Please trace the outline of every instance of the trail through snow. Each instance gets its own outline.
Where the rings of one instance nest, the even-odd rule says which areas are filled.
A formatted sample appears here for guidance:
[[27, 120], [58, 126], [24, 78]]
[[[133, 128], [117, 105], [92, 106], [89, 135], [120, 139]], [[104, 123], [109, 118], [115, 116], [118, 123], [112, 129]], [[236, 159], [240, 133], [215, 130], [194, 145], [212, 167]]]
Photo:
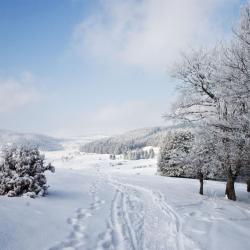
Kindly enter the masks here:
[[101, 200], [98, 195], [98, 182], [106, 185], [110, 185], [113, 189], [113, 197], [110, 206], [110, 214], [106, 221], [106, 227], [104, 231], [99, 233], [96, 241], [96, 245], [95, 249], [100, 250], [168, 250], [193, 250], [198, 249], [192, 240], [187, 237], [182, 230], [182, 222], [180, 216], [167, 203], [163, 194], [158, 190], [152, 190], [147, 188], [118, 181], [113, 175], [102, 172], [101, 167], [97, 165], [96, 170], [98, 181], [93, 182], [90, 188], [93, 197], [93, 201], [90, 205], [88, 209], [79, 208], [76, 212], [75, 217], [69, 218], [68, 222], [72, 225], [72, 231], [66, 239], [54, 247], [50, 248], [50, 250], [70, 249], [75, 250], [88, 249], [88, 237], [85, 226], [90, 216], [95, 216], [95, 211], [99, 210], [104, 203], [105, 205], [105, 200]]

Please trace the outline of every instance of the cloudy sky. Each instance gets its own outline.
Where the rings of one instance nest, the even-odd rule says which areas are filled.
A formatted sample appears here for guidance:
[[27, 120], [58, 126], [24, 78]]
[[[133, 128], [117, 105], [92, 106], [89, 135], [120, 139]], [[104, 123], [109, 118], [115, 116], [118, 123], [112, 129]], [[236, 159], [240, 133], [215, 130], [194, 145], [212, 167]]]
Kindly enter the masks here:
[[0, 6], [0, 128], [26, 132], [34, 132], [62, 136], [91, 133], [115, 133], [134, 128], [158, 125], [164, 125], [161, 115], [167, 110], [175, 98], [175, 81], [168, 75], [172, 64], [178, 60], [181, 52], [201, 46], [211, 46], [216, 43], [231, 36], [231, 27], [237, 20], [243, 0], [52, 0], [1, 0]]

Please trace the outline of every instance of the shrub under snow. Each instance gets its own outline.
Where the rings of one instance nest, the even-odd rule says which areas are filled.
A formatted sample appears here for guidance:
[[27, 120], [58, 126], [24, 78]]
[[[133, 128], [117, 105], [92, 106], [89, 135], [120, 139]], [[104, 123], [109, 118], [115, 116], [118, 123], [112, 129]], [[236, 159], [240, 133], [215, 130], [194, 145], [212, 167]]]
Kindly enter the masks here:
[[0, 164], [0, 195], [17, 196], [25, 195], [29, 196], [33, 198], [37, 195], [46, 195], [48, 187], [46, 184], [46, 177], [44, 172], [48, 170], [54, 173], [55, 169], [50, 163], [45, 165], [45, 158], [43, 154], [42, 156], [37, 148], [19, 147], [11, 147], [3, 150], [2, 155], [2, 160]]

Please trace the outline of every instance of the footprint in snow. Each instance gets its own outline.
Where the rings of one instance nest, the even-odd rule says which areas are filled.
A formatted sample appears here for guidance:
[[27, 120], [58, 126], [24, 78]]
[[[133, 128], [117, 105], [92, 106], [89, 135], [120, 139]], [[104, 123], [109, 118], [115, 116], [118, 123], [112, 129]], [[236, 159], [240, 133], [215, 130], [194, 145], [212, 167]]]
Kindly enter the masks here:
[[[93, 196], [93, 201], [90, 205], [88, 209], [81, 208], [77, 208], [75, 217], [71, 218], [70, 217], [67, 221], [68, 224], [72, 225], [72, 230], [69, 236], [65, 240], [53, 247], [48, 250], [76, 250], [85, 249], [85, 246], [88, 239], [88, 234], [87, 236], [86, 229], [87, 219], [92, 216], [93, 216], [93, 213], [101, 208], [101, 205], [105, 203], [105, 201], [100, 199], [98, 196], [94, 195]], [[92, 188], [93, 194], [97, 193], [96, 192], [96, 188], [93, 184]]]

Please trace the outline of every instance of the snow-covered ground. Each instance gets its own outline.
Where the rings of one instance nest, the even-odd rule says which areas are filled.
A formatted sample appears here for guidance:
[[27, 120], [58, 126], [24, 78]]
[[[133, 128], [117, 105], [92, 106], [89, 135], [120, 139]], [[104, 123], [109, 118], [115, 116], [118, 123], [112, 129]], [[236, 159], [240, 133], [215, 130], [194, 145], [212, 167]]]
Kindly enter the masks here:
[[0, 197], [0, 250], [58, 250], [62, 249], [73, 250], [77, 249], [84, 250], [96, 249], [101, 250], [167, 250], [182, 249], [180, 250], [211, 249], [219, 250], [228, 249], [246, 250], [250, 249], [250, 196], [246, 191], [246, 186], [242, 184], [236, 184], [238, 202], [231, 202], [224, 198], [225, 183], [209, 181], [205, 182], [205, 195], [201, 197], [198, 193], [199, 184], [197, 180], [170, 178], [155, 175], [156, 169], [156, 159], [132, 161], [126, 161], [122, 159], [110, 160], [108, 155], [85, 154], [78, 151], [78, 144], [76, 140], [67, 143], [65, 151], [45, 152], [48, 158], [56, 167], [56, 174], [47, 173], [50, 191], [47, 197], [33, 199]]

